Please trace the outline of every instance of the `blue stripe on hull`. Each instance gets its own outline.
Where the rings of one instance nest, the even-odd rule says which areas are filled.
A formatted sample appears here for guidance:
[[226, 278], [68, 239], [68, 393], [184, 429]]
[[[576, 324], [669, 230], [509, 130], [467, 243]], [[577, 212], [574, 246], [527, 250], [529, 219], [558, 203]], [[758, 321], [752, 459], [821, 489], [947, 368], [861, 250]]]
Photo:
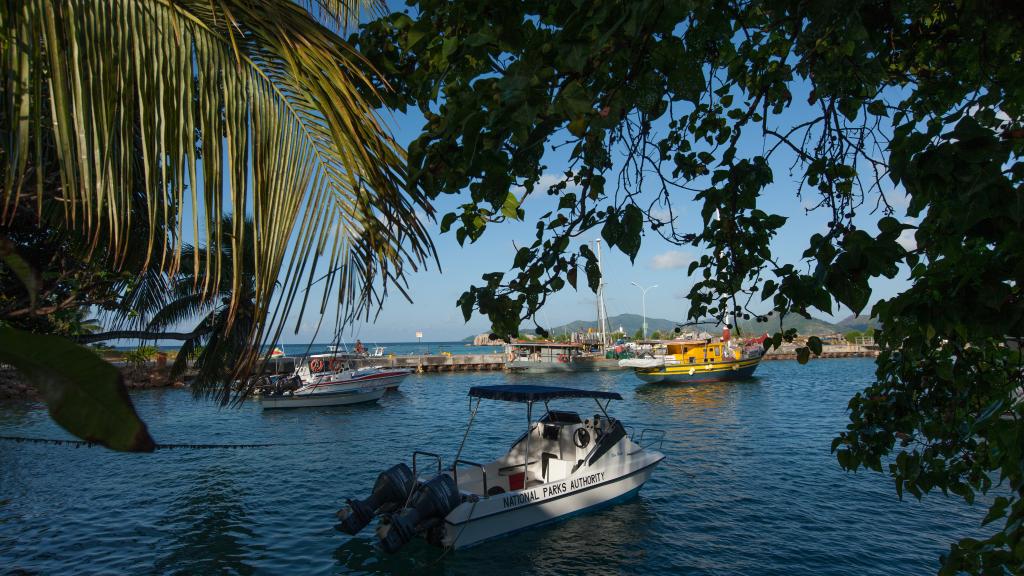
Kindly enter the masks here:
[[697, 370], [691, 375], [685, 372], [677, 372], [673, 373], [659, 372], [647, 373], [637, 372], [638, 377], [648, 383], [684, 383], [707, 382], [722, 382], [739, 380], [751, 378], [757, 367], [758, 363], [753, 365], [735, 370], [724, 370], [712, 372], [704, 372]]

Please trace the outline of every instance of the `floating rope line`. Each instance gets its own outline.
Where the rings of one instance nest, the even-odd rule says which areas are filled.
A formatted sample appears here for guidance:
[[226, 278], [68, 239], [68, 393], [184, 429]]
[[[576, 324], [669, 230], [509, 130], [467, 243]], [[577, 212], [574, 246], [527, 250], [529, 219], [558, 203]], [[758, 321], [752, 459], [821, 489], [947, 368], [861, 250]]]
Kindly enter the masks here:
[[[160, 450], [183, 449], [190, 450], [213, 449], [248, 449], [290, 446], [299, 446], [342, 443], [339, 441], [323, 441], [292, 443], [261, 443], [239, 444], [202, 444], [182, 443], [156, 444], [155, 449]], [[81, 447], [102, 447], [103, 445], [98, 443], [80, 440], [44, 438], [13, 436], [0, 436], [0, 441], [23, 443]]]

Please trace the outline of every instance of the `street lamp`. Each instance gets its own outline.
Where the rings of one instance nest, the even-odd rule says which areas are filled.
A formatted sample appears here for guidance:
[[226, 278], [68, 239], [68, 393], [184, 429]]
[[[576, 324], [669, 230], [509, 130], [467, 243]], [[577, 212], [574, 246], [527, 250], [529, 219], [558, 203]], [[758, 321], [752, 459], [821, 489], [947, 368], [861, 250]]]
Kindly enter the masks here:
[[642, 293], [643, 326], [642, 329], [642, 338], [646, 339], [647, 328], [646, 317], [646, 292], [659, 286], [656, 284], [652, 285], [647, 288], [641, 286], [635, 282], [631, 282], [631, 284], [641, 289]]

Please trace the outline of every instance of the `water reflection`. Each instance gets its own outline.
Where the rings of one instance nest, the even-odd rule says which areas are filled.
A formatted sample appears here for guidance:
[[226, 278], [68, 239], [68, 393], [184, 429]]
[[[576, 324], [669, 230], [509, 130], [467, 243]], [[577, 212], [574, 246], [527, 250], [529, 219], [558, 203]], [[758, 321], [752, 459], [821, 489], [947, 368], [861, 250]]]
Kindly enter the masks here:
[[470, 548], [447, 553], [416, 538], [397, 554], [387, 554], [375, 544], [373, 533], [375, 523], [365, 528], [361, 536], [349, 539], [335, 550], [334, 556], [344, 574], [487, 574], [491, 576], [526, 573], [544, 575], [558, 575], [579, 572], [579, 558], [601, 558], [602, 569], [627, 573], [644, 560], [645, 551], [635, 543], [651, 536], [650, 532], [655, 520], [655, 514], [643, 499], [635, 497], [607, 509], [596, 511], [486, 542]]
[[262, 550], [261, 546], [250, 544], [255, 534], [250, 528], [252, 522], [248, 519], [243, 500], [244, 495], [232, 480], [233, 471], [221, 468], [213, 468], [203, 472], [188, 489], [188, 493], [171, 504], [171, 513], [159, 524], [174, 537], [168, 552], [156, 560], [154, 567], [157, 572], [182, 574], [221, 573], [253, 574], [255, 570], [248, 558], [255, 552]]
[[680, 383], [656, 383], [639, 385], [636, 389], [637, 398], [679, 408], [690, 407], [705, 408], [719, 408], [725, 405], [734, 403], [737, 396], [751, 392], [760, 387], [760, 382], [758, 378], [753, 378], [737, 382]]

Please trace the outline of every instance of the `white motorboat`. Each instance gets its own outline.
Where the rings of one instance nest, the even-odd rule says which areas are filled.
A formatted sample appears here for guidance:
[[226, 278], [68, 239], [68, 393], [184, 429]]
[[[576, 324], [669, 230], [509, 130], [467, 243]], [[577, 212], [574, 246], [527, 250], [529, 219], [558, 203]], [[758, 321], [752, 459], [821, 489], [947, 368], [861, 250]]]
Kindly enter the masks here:
[[[455, 458], [450, 470], [442, 472], [441, 457], [427, 452], [413, 452], [412, 469], [401, 463], [380, 474], [369, 499], [348, 501], [348, 506], [337, 513], [342, 522], [336, 528], [354, 535], [378, 515], [382, 518], [376, 533], [384, 550], [395, 552], [417, 534], [429, 542], [447, 549], [459, 549], [623, 500], [636, 494], [665, 456], [651, 447], [664, 439], [663, 430], [646, 429], [636, 438], [630, 436], [621, 422], [608, 416], [607, 408], [612, 399], [621, 400], [619, 393], [532, 385], [473, 386], [468, 395], [477, 399], [470, 417], [470, 428], [481, 398], [526, 403], [528, 428], [506, 454], [484, 465]], [[570, 398], [593, 398], [601, 412], [583, 420], [577, 412], [549, 410], [549, 401]], [[425, 481], [420, 480], [416, 456], [436, 459], [436, 475]], [[547, 411], [539, 421], [532, 421], [533, 404], [541, 403]]]
[[279, 408], [345, 405], [376, 401], [388, 390], [396, 390], [400, 384], [413, 370], [407, 369], [376, 367], [356, 368], [353, 362], [341, 359], [333, 355], [312, 355], [290, 376], [270, 378], [259, 387], [259, 398], [263, 408]]
[[356, 363], [351, 359], [338, 357], [331, 354], [320, 354], [311, 356], [297, 368], [295, 373], [302, 382], [304, 388], [312, 391], [327, 392], [338, 386], [347, 386], [353, 384], [372, 384], [386, 387], [389, 390], [397, 390], [402, 381], [415, 370], [410, 369], [373, 366], [367, 367], [356, 367]]
[[345, 390], [339, 390], [331, 392], [304, 392], [297, 390], [291, 393], [284, 393], [277, 395], [260, 395], [260, 403], [264, 409], [315, 407], [348, 405], [361, 403], [376, 402], [385, 394], [386, 388], [379, 386], [375, 387], [361, 388], [356, 387]]

